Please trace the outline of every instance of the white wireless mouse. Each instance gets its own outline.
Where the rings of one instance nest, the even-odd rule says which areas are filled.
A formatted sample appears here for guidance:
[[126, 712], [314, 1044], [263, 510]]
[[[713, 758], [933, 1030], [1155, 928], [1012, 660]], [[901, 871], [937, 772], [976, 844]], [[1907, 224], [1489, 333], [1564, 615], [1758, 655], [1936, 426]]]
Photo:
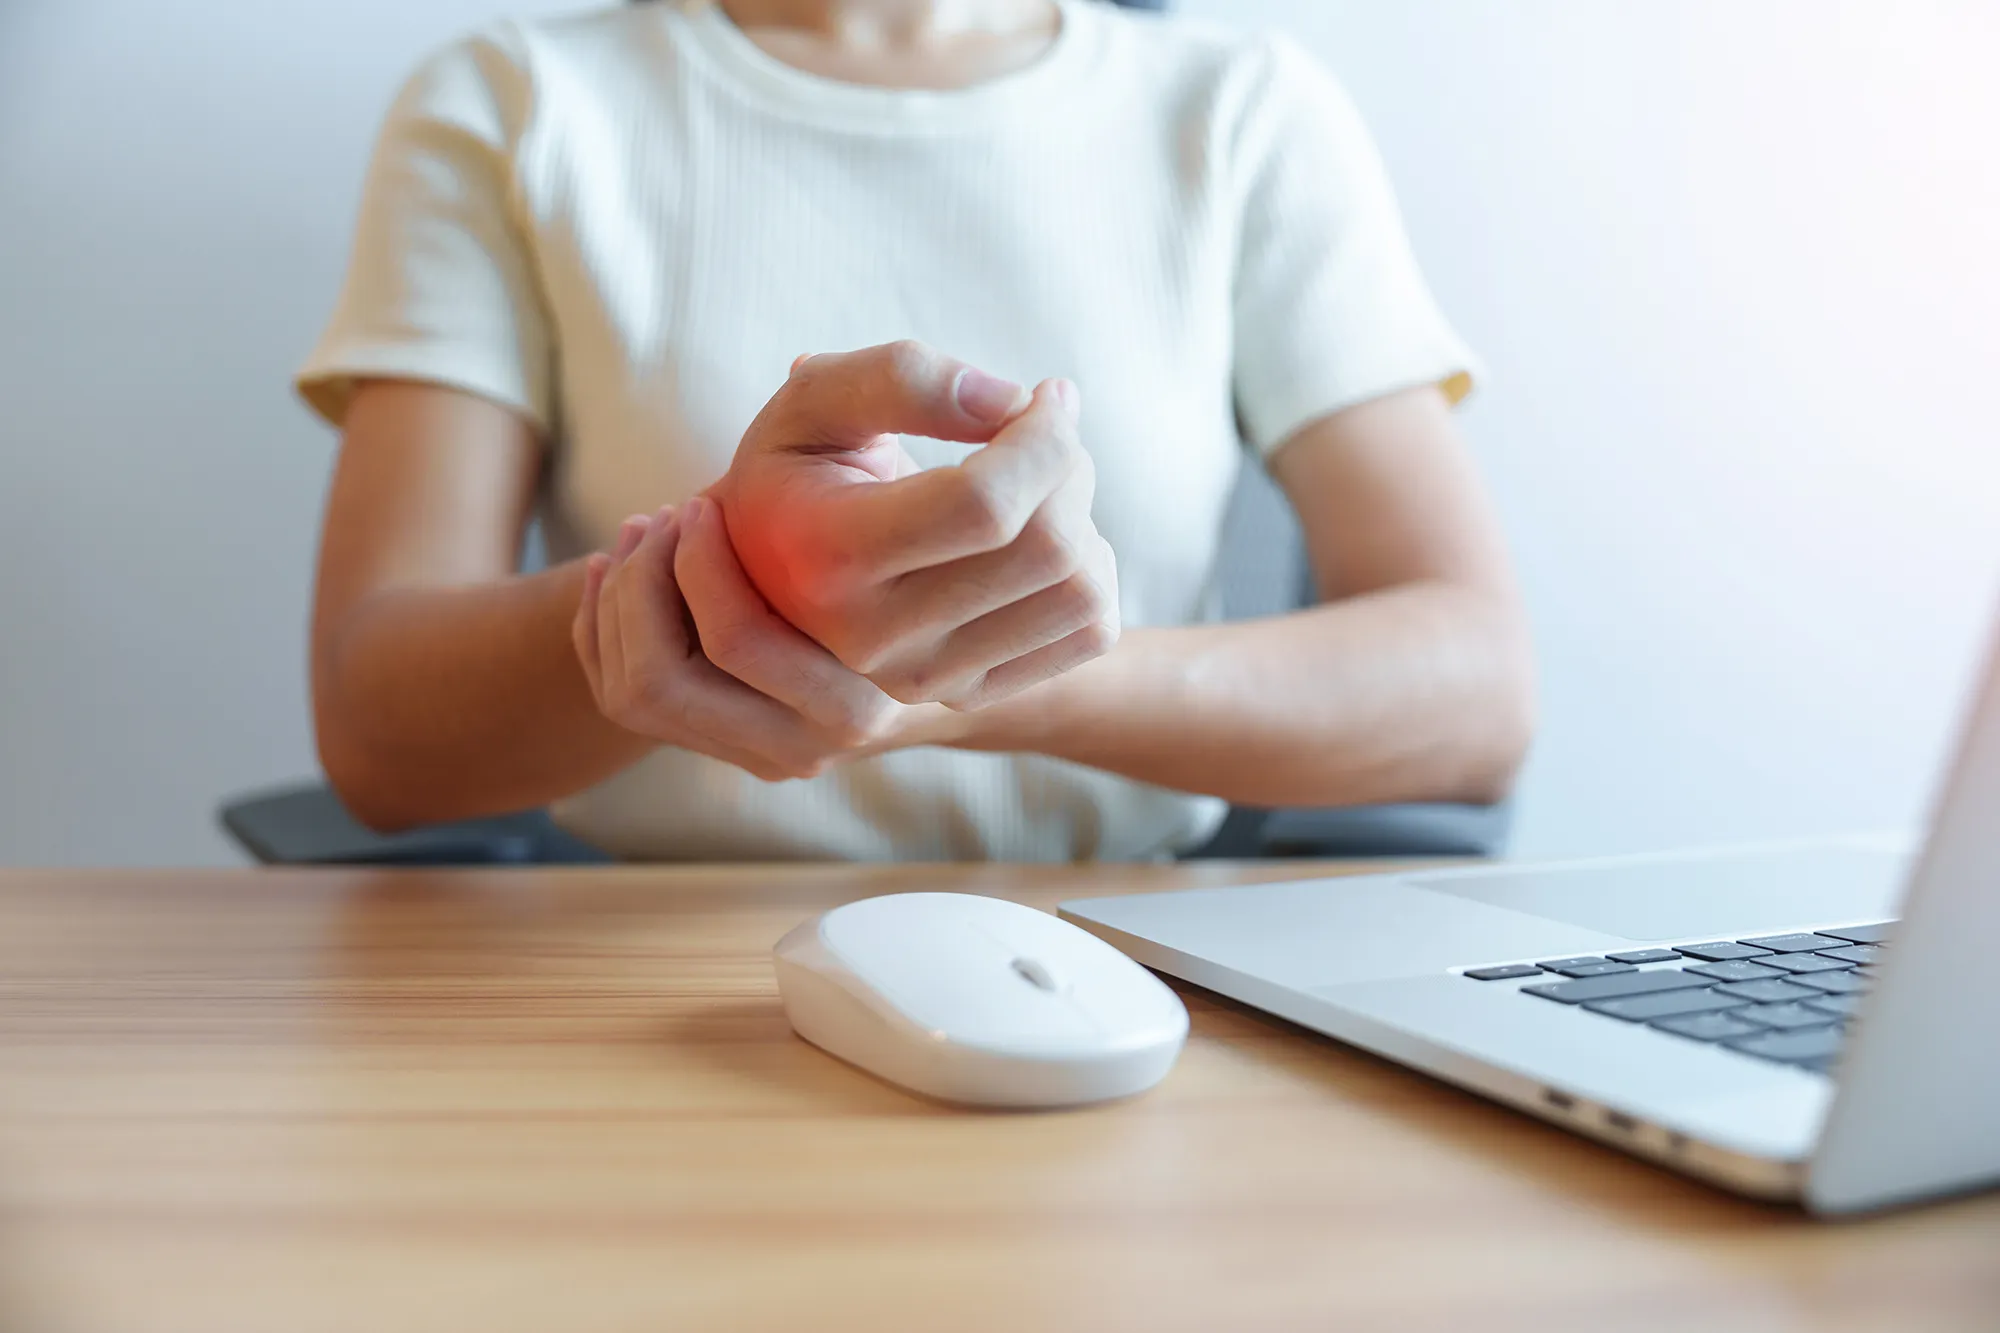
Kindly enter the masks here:
[[947, 1101], [990, 1107], [1024, 1108], [1075, 1105], [1141, 1093], [1165, 1077], [1183, 1046], [1190, 1022], [1182, 1002], [1161, 980], [1099, 938], [1044, 912], [1000, 899], [953, 893], [912, 893], [867, 899], [831, 910], [791, 930], [774, 948], [774, 967], [787, 1016], [798, 1034], [835, 1056], [908, 1090]]

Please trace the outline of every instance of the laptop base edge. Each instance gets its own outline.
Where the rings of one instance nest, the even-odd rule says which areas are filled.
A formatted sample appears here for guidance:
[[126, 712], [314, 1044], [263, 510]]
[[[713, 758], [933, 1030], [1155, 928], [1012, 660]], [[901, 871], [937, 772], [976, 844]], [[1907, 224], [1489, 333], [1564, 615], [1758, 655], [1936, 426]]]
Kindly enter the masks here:
[[1065, 903], [1058, 914], [1154, 970], [1480, 1096], [1653, 1164], [1764, 1203], [1802, 1203], [1807, 1162], [1753, 1156], [1644, 1119], [1349, 1011], [1323, 999], [1238, 972], [1090, 919]]

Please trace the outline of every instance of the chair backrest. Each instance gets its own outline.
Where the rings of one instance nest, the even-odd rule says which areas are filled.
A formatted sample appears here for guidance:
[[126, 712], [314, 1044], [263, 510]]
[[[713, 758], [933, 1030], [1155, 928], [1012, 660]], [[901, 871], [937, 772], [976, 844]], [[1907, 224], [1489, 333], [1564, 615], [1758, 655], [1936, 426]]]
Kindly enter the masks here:
[[1230, 498], [1224, 522], [1216, 574], [1224, 619], [1235, 620], [1263, 617], [1301, 608], [1313, 600], [1300, 526], [1293, 509], [1273, 479], [1257, 460], [1246, 455]]

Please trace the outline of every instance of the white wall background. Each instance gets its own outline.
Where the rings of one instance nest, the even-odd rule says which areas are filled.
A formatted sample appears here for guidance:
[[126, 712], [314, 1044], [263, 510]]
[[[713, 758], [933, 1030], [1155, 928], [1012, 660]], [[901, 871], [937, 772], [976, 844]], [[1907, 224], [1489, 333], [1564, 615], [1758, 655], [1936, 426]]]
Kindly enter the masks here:
[[[1539, 856], [1909, 822], [1916, 817], [2000, 571], [2000, 154], [2000, 7], [1983, 0], [1400, 0], [1200, 0], [1200, 13], [1291, 29], [1339, 71], [1378, 131], [1437, 290], [1494, 371], [1467, 420], [1518, 547], [1545, 662], [1544, 736], [1523, 789], [1517, 850]], [[496, 11], [473, 1], [0, 0], [0, 863], [228, 862], [210, 813], [222, 794], [311, 770], [301, 644], [318, 501], [332, 445], [289, 399], [284, 382], [332, 298], [370, 133], [394, 85], [419, 52]]]

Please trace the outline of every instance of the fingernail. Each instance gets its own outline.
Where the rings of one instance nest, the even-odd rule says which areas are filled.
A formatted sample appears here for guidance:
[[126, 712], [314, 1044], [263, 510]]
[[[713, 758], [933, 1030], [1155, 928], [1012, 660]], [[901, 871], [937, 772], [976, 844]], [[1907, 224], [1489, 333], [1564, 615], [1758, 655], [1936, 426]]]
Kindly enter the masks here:
[[1057, 379], [1055, 383], [1056, 392], [1065, 409], [1074, 419], [1080, 415], [1080, 390], [1073, 381], [1066, 379]]
[[635, 516], [625, 520], [621, 526], [614, 554], [620, 560], [629, 556], [643, 538], [647, 529], [648, 520], [643, 516]]
[[681, 508], [682, 521], [684, 525], [691, 528], [700, 522], [704, 512], [709, 503], [704, 496], [695, 496], [686, 502]]
[[668, 505], [657, 510], [649, 522], [648, 529], [650, 533], [656, 533], [664, 529], [671, 522], [674, 512], [674, 506]]
[[1004, 423], [1019, 410], [1024, 394], [1022, 387], [1010, 381], [998, 378], [976, 369], [968, 368], [961, 373], [955, 386], [955, 398], [961, 410], [976, 420], [992, 424]]

